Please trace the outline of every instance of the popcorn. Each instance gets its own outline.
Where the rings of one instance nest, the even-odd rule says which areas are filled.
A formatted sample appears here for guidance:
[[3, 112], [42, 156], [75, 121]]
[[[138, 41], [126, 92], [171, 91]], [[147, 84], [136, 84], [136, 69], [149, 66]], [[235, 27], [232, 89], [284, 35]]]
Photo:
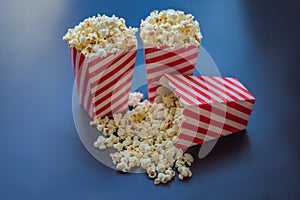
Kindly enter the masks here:
[[73, 28], [68, 30], [63, 39], [68, 42], [70, 47], [76, 49], [81, 52], [87, 56], [95, 56], [104, 57], [111, 53], [115, 53], [119, 51], [123, 51], [133, 45], [137, 46], [137, 40], [135, 35], [138, 29], [136, 28], [127, 27], [123, 18], [119, 18], [114, 15], [111, 18], [105, 15], [101, 15], [97, 15], [86, 19]]
[[109, 155], [117, 169], [125, 173], [134, 167], [139, 167], [147, 172], [149, 178], [154, 179], [154, 184], [166, 183], [172, 180], [175, 175], [174, 167], [177, 168], [179, 180], [192, 176], [191, 170], [187, 167], [194, 161], [192, 155], [185, 153], [180, 149], [175, 146], [178, 139], [177, 133], [181, 125], [183, 108], [174, 94], [164, 96], [163, 103], [151, 103], [147, 100], [138, 103], [132, 110], [122, 114], [114, 114], [112, 120], [106, 117], [94, 119], [90, 124], [101, 130], [104, 136], [99, 136], [97, 140], [94, 144], [96, 148], [112, 147], [118, 151]]
[[192, 176], [192, 172], [191, 171], [188, 167], [182, 166], [178, 167], [177, 169], [179, 173], [178, 177], [181, 181], [182, 180], [186, 177], [190, 177]]
[[133, 92], [135, 93], [130, 93], [129, 98], [128, 105], [132, 107], [136, 107], [141, 100], [143, 99], [144, 95], [142, 93], [138, 92]]
[[140, 37], [142, 38], [144, 45], [155, 46], [159, 47], [162, 46], [168, 46], [172, 48], [177, 46], [184, 47], [192, 46], [190, 45], [200, 46], [202, 36], [200, 32], [200, 27], [198, 22], [194, 18], [191, 14], [185, 14], [181, 11], [176, 11], [172, 9], [167, 10], [162, 10], [161, 12], [155, 11], [151, 12], [149, 16], [144, 20], [141, 21], [140, 28]]
[[148, 156], [148, 158], [141, 158], [140, 160], [141, 168], [144, 169], [145, 169], [151, 166], [151, 160]]
[[106, 138], [102, 137], [104, 136], [99, 136], [98, 138], [94, 143], [94, 147], [99, 148], [101, 150], [107, 149], [106, 148], [106, 144], [105, 146], [106, 142]]

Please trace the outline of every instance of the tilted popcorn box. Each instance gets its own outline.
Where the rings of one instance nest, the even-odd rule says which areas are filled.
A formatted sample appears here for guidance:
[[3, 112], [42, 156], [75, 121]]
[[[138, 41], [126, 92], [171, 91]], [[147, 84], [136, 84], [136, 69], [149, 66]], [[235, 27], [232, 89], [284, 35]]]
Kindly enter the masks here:
[[148, 99], [152, 103], [157, 95], [156, 90], [160, 86], [159, 81], [161, 77], [165, 74], [176, 74], [189, 75], [193, 75], [200, 48], [199, 46], [179, 47], [171, 48], [168, 46], [163, 46], [159, 48], [155, 46], [144, 46], [144, 56], [146, 67], [146, 74], [148, 86]]
[[203, 76], [194, 76], [170, 74], [165, 74], [159, 81], [161, 85], [157, 90], [158, 95], [155, 100], [157, 102], [161, 102], [161, 95], [167, 94], [172, 92], [177, 95], [184, 106], [183, 115], [184, 119], [179, 132], [177, 147], [182, 149], [224, 136], [246, 129], [253, 105], [255, 101], [255, 97], [235, 78]]
[[115, 113], [127, 111], [130, 91], [132, 82], [134, 67], [136, 59], [137, 48], [133, 45], [125, 51], [120, 51], [114, 54], [110, 53], [103, 57], [96, 56], [92, 57], [87, 57], [83, 54], [79, 52], [74, 48], [70, 48], [71, 59], [80, 103], [92, 119], [96, 117], [101, 117]]

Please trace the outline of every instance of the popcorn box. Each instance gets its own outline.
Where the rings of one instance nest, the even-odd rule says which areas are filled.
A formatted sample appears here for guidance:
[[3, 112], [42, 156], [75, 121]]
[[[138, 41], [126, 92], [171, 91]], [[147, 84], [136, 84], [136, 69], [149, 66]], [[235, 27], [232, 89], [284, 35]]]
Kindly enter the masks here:
[[156, 103], [161, 101], [161, 95], [173, 92], [178, 96], [184, 107], [183, 114], [184, 119], [179, 132], [177, 147], [182, 149], [224, 136], [246, 129], [253, 105], [255, 101], [255, 97], [235, 78], [220, 77], [194, 76], [170, 74], [165, 74], [159, 81], [161, 85], [156, 91], [160, 95], [155, 98]]
[[75, 48], [70, 48], [71, 59], [78, 93], [80, 102], [83, 107], [92, 119], [95, 117], [100, 117], [108, 115], [111, 115], [116, 112], [125, 112], [128, 108], [128, 101], [131, 87], [134, 68], [136, 57], [137, 49], [135, 45], [133, 45], [126, 51], [121, 51], [114, 54], [110, 53], [103, 57], [93, 56], [95, 57], [87, 57], [82, 53], [78, 52]]
[[163, 46], [159, 48], [155, 47], [144, 47], [144, 55], [146, 67], [146, 72], [148, 87], [148, 99], [152, 103], [157, 95], [156, 90], [160, 86], [159, 81], [161, 77], [165, 74], [176, 74], [189, 75], [193, 75], [200, 47], [196, 46], [182, 47], [176, 47], [172, 49], [167, 46]]

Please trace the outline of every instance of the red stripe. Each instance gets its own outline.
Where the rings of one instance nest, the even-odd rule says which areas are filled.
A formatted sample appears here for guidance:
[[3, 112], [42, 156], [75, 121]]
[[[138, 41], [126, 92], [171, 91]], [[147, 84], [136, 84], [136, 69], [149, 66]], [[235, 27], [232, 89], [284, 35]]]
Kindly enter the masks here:
[[[128, 98], [124, 101], [120, 103], [117, 107], [113, 108], [114, 113], [117, 112], [119, 112], [120, 108], [121, 109], [125, 104], [128, 109], [128, 103], [129, 95], [131, 87], [130, 89], [130, 86], [127, 90], [122, 93], [124, 95], [121, 95], [122, 97], [126, 95], [127, 97], [128, 95]], [[121, 98], [115, 98], [112, 102], [112, 104], [114, 104]]]
[[[215, 96], [219, 97], [221, 100], [225, 101], [225, 100], [224, 96], [219, 95], [219, 94], [214, 91], [213, 91], [207, 87], [208, 86], [202, 84], [198, 81], [192, 78], [192, 76], [185, 76], [185, 78], [186, 78], [195, 84], [207, 91]], [[208, 99], [212, 99], [216, 101], [217, 102], [218, 102], [217, 100], [211, 97]], [[206, 83], [205, 80], [204, 83]], [[211, 102], [206, 102], [209, 103]]]
[[147, 54], [153, 53], [156, 52], [167, 49], [171, 48], [167, 46], [162, 46], [159, 48], [154, 47], [148, 48], [144, 48], [144, 53]]
[[[170, 76], [173, 78], [179, 81], [180, 82], [184, 83], [186, 86], [190, 86], [192, 90], [196, 91], [196, 92], [213, 102], [217, 102], [217, 100], [216, 100], [207, 94], [203, 92], [194, 86], [190, 83], [189, 84], [188, 80], [190, 81], [192, 80], [187, 79], [187, 76], [181, 76], [173, 75], [175, 76]], [[206, 89], [204, 90], [208, 91], [208, 88], [204, 87], [201, 88]], [[197, 84], [196, 84], [197, 86], [199, 85]]]
[[246, 114], [250, 116], [252, 110], [235, 102], [227, 102], [226, 104], [227, 106], [239, 111]]
[[181, 128], [182, 128], [195, 132], [210, 136], [211, 137], [215, 138], [219, 138], [220, 137], [220, 133], [217, 133], [213, 131], [208, 131], [207, 129], [197, 126], [194, 125], [186, 122], [183, 122]]
[[180, 133], [178, 137], [178, 139], [187, 141], [191, 143], [191, 145], [195, 145], [193, 143], [199, 144], [205, 141], [200, 138], [195, 137], [190, 135], [188, 135], [184, 133]]
[[[172, 69], [177, 66], [184, 63], [188, 63], [189, 65], [194, 67], [195, 63], [190, 64], [189, 60], [191, 60], [197, 57], [198, 55], [198, 53], [194, 53], [194, 54], [184, 57], [179, 56], [175, 58], [176, 60], [169, 62], [165, 64], [159, 63], [159, 61], [156, 61], [158, 62], [154, 64], [158, 65], [147, 70], [147, 74], [148, 72], [149, 74], [157, 72], [166, 68], [166, 67], [170, 67]], [[175, 69], [177, 71], [181, 69]], [[187, 66], [183, 67], [184, 68]], [[148, 62], [147, 64], [149, 64]], [[146, 66], [147, 68], [147, 65]]]
[[189, 147], [181, 144], [176, 144], [175, 146], [180, 149], [185, 149]]
[[240, 85], [237, 84], [230, 79], [234, 79], [239, 82], [241, 82], [236, 78], [225, 78], [227, 77], [223, 78], [223, 79], [236, 87], [243, 91], [251, 96], [253, 96], [248, 90]]
[[[95, 94], [99, 94], [93, 97], [96, 98], [97, 98], [98, 95], [101, 95], [102, 92], [108, 90], [110, 90], [110, 92], [96, 101], [94, 104], [95, 107], [99, 105], [102, 102], [109, 98], [113, 95], [114, 91], [118, 91], [123, 89], [122, 88], [128, 84], [128, 82], [130, 82], [132, 78], [132, 76], [129, 76], [126, 81], [125, 81], [121, 84], [116, 87], [117, 88], [112, 87], [108, 88], [109, 84], [104, 87], [106, 88], [103, 88], [103, 87], [97, 90]], [[120, 77], [117, 79], [112, 80], [115, 81], [110, 85], [112, 86], [113, 86], [120, 81], [122, 77]], [[134, 67], [132, 66], [131, 68], [127, 70], [127, 73]]]
[[82, 66], [83, 63], [85, 59], [85, 55], [82, 53], [80, 53], [79, 65]]
[[[219, 91], [225, 95], [222, 95], [216, 92], [211, 89], [208, 88], [209, 92], [213, 93], [214, 95], [218, 97], [225, 102], [227, 101], [227, 97], [229, 96], [232, 97], [226, 92], [225, 88], [221, 88], [213, 84], [206, 80], [205, 79], [204, 77], [195, 76], [195, 78], [201, 80], [206, 84]], [[234, 100], [238, 100], [238, 99], [234, 97], [235, 98], [231, 98]]]
[[[240, 130], [225, 123], [220, 122], [213, 119], [214, 118], [209, 118], [205, 116], [200, 114], [200, 118], [199, 116], [198, 121], [220, 128], [233, 133], [234, 132], [240, 131]], [[185, 110], [184, 115], [189, 117], [192, 118], [192, 116], [196, 116], [194, 115], [196, 114], [191, 111], [186, 109], [186, 112]], [[218, 135], [221, 133], [212, 132]], [[211, 136], [214, 137], [216, 136]], [[201, 114], [201, 111], [200, 112]]]
[[[114, 112], [119, 111], [117, 110], [125, 104], [128, 105], [128, 98], [127, 101], [124, 101], [119, 104], [116, 108], [113, 108], [112, 104], [113, 105], [120, 99], [116, 98], [112, 100], [105, 105], [101, 107], [97, 110], [96, 109], [96, 113], [97, 117], [99, 115], [106, 116], [102, 113], [109, 108], [110, 108], [108, 112]], [[123, 92], [129, 94], [130, 90], [130, 86], [126, 91]]]
[[[134, 68], [134, 64], [129, 66], [128, 65], [128, 69], [125, 69], [127, 70], [123, 72], [121, 76], [114, 78], [113, 75], [115, 74], [111, 74], [111, 72], [108, 73], [104, 76], [99, 79], [99, 83], [100, 83], [108, 79], [111, 79], [111, 81], [107, 84], [103, 86], [102, 87], [97, 89], [93, 95], [95, 96], [93, 97], [96, 97], [104, 91], [109, 89], [113, 89], [114, 88], [110, 88], [119, 81], [120, 77], [121, 78], [132, 71]], [[119, 68], [123, 68], [123, 65], [121, 65], [113, 71], [117, 71], [121, 69]]]
[[100, 62], [103, 62], [113, 54], [108, 54], [104, 57], [98, 57], [90, 61], [88, 65], [89, 68], [92, 67]]
[[[109, 71], [111, 67], [112, 68], [118, 61], [122, 59], [127, 55], [129, 54], [124, 53], [119, 56], [114, 58], [112, 61], [107, 63], [107, 64], [100, 67], [98, 69], [91, 73], [91, 78], [92, 78], [103, 72], [107, 72], [108, 69]], [[100, 80], [96, 81], [98, 80], [95, 81], [91, 83], [91, 88], [94, 88], [97, 84], [98, 86], [99, 81]], [[112, 71], [115, 72], [119, 70], [120, 69], [119, 66]], [[121, 66], [125, 63], [121, 63], [120, 66]], [[110, 55], [113, 56], [115, 55]], [[125, 61], [126, 62], [128, 59]], [[102, 78], [101, 76], [100, 79]], [[105, 70], [107, 71], [105, 71], [103, 70]]]
[[[101, 116], [101, 117], [106, 116], [112, 116], [112, 114], [113, 114], [111, 110], [107, 112], [102, 114], [100, 113], [95, 115], [98, 117]], [[100, 114], [101, 114], [101, 115], [100, 116]]]
[[178, 74], [189, 75], [193, 75], [195, 67], [195, 64], [194, 64], [187, 66], [176, 71], [180, 73]]
[[[130, 56], [127, 60], [122, 63], [113, 70], [108, 70], [110, 69], [105, 70], [104, 75], [100, 77], [101, 78], [97, 81], [94, 82], [98, 83], [95, 85], [97, 85], [102, 82], [108, 79], [110, 79], [119, 71], [123, 68], [127, 66], [134, 58], [135, 60], [136, 54], [136, 52]], [[134, 66], [134, 64], [128, 67], [130, 68], [123, 73], [123, 74], [127, 73], [128, 70], [132, 70], [132, 69]], [[92, 84], [92, 89], [94, 86], [94, 84]], [[107, 88], [105, 85], [103, 88]], [[97, 93], [94, 95], [97, 96]], [[110, 85], [112, 84], [107, 84]]]
[[[164, 70], [163, 72], [164, 73], [159, 74], [154, 77], [150, 79], [147, 80], [150, 82], [158, 82], [161, 77], [165, 74], [174, 74], [187, 75], [191, 75], [194, 71], [194, 65], [189, 65], [178, 69], [170, 67], [169, 68], [168, 70]], [[164, 69], [167, 67], [165, 65]], [[149, 76], [149, 74], [146, 75]], [[148, 71], [147, 72], [148, 74]]]
[[77, 51], [75, 48], [71, 48], [69, 49], [73, 52], [71, 52], [73, 55], [73, 59], [72, 61], [75, 77], [77, 73], [76, 63], [76, 59]]
[[[203, 103], [207, 103], [205, 101], [198, 96], [194, 94], [188, 90], [184, 88], [175, 82], [171, 80], [170, 79], [170, 83], [174, 85], [176, 87], [175, 92], [176, 93], [187, 102], [191, 105], [193, 105], [196, 103], [194, 102], [190, 99], [190, 98], [186, 96], [186, 94], [190, 96], [195, 99]], [[182, 91], [184, 94], [179, 93], [178, 89]]]
[[[190, 50], [195, 49], [195, 46], [191, 46], [187, 48], [182, 47], [182, 48], [175, 49], [171, 49], [167, 47], [163, 49], [159, 49], [155, 48], [146, 49], [145, 54], [145, 60], [146, 64], [148, 64], [161, 61], [169, 58], [174, 57], [179, 55], [180, 58], [180, 54], [187, 52]], [[160, 50], [162, 54], [152, 58], [147, 59], [147, 54], [157, 52], [159, 52]], [[196, 48], [198, 48], [197, 46]], [[168, 50], [165, 50], [166, 49]]]
[[[88, 91], [88, 85], [89, 77], [88, 68], [89, 67], [85, 66], [85, 75], [83, 80], [80, 81], [83, 81], [83, 90], [81, 98], [81, 102], [84, 103], [84, 101], [86, 93], [89, 93], [90, 96], [91, 94], [90, 88]], [[86, 105], [83, 106], [87, 109], [88, 106]], [[83, 68], [82, 66], [81, 71]], [[89, 112], [89, 110], [86, 111]]]
[[[230, 93], [227, 91], [230, 90], [227, 85], [217, 80], [214, 80], [213, 77], [203, 77], [204, 81], [205, 79], [207, 83], [212, 86], [216, 89], [220, 91], [226, 95], [227, 96], [225, 96], [227, 100], [228, 98], [229, 97], [234, 100], [237, 101], [241, 100]], [[218, 86], [214, 84], [216, 83], [212, 83], [207, 80], [212, 80], [217, 83], [221, 85], [222, 86]]]
[[[209, 77], [212, 79], [216, 82], [220, 84], [220, 85], [224, 85], [225, 88], [231, 91], [241, 97], [246, 100], [247, 98], [248, 100], [248, 97], [242, 94], [238, 91], [226, 84], [229, 84], [227, 83], [223, 83], [215, 77]], [[233, 96], [232, 93], [231, 96]]]
[[211, 105], [207, 104], [202, 104], [204, 105], [199, 106], [203, 109], [217, 115], [233, 121], [243, 125], [246, 126], [247, 126], [248, 120], [243, 119], [238, 116], [232, 114], [220, 109], [216, 107], [212, 107]]
[[152, 86], [150, 89], [149, 87], [149, 92], [156, 92], [157, 88], [161, 85], [156, 85], [158, 86]]
[[165, 64], [168, 66], [174, 66], [179, 65], [186, 62], [187, 63], [189, 63], [189, 60], [191, 60], [195, 58], [197, 58], [198, 54], [198, 52], [197, 52], [193, 54], [185, 57], [181, 57], [181, 58], [172, 62]]

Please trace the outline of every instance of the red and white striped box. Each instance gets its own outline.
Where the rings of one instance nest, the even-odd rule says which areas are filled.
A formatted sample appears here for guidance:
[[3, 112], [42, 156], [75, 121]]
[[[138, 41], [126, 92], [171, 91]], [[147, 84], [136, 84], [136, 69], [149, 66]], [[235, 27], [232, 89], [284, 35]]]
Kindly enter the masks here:
[[114, 113], [125, 112], [128, 108], [128, 103], [136, 57], [137, 50], [136, 46], [132, 46], [126, 51], [121, 51], [114, 54], [111, 53], [104, 57], [87, 57], [83, 54], [79, 52], [74, 48], [70, 48], [71, 59], [78, 93], [81, 104], [88, 113], [91, 118], [100, 117], [112, 115]]
[[159, 48], [155, 47], [144, 47], [144, 55], [146, 67], [146, 72], [148, 87], [148, 100], [152, 103], [157, 95], [156, 90], [160, 86], [159, 81], [161, 77], [165, 74], [176, 74], [189, 75], [193, 75], [200, 47], [196, 46], [182, 47], [176, 47], [172, 49], [167, 46], [163, 46]]
[[[253, 105], [255, 101], [255, 97], [235, 78], [220, 77], [200, 76], [177, 75], [173, 74], [165, 74], [160, 80], [161, 86], [157, 89], [157, 93], [160, 95], [166, 94], [172, 92], [179, 97], [184, 106], [183, 114], [184, 118], [178, 138], [179, 140], [177, 147], [182, 149], [224, 136], [246, 129]], [[161, 96], [159, 96], [155, 99], [156, 103], [161, 101]]]

